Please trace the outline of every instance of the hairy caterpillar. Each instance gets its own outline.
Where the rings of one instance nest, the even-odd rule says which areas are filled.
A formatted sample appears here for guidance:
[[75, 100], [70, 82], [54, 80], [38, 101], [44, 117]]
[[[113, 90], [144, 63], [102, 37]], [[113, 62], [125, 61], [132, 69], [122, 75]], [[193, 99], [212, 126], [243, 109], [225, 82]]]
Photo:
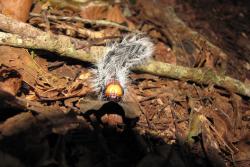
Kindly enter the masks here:
[[127, 35], [119, 42], [115, 42], [107, 45], [107, 49], [103, 57], [97, 63], [97, 69], [93, 71], [94, 75], [93, 85], [96, 91], [100, 92], [101, 98], [112, 101], [120, 101], [126, 92], [126, 86], [128, 79], [129, 69], [134, 66], [142, 64], [149, 58], [150, 58], [153, 52], [153, 44], [149, 38], [138, 35]]

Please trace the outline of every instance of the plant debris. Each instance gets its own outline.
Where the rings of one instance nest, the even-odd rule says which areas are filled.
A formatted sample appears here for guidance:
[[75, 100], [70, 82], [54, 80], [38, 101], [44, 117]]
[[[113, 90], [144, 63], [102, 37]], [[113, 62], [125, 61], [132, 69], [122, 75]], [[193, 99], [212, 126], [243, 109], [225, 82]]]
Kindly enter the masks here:
[[[0, 45], [0, 146], [0, 166], [65, 167], [96, 166], [103, 167], [121, 166], [152, 167], [173, 166], [183, 167], [190, 166], [203, 166], [250, 167], [250, 115], [249, 56], [249, 8], [246, 1], [204, 1], [190, 0], [168, 1], [164, 0], [152, 1], [130, 0], [126, 1], [80, 0], [25, 0], [25, 2], [0, 1]], [[91, 85], [95, 63], [103, 54], [108, 43], [121, 40], [125, 35], [140, 33], [150, 38], [154, 44], [153, 60], [142, 66], [134, 67], [129, 75], [126, 97], [120, 103], [101, 100]], [[17, 7], [25, 3], [22, 9]]]

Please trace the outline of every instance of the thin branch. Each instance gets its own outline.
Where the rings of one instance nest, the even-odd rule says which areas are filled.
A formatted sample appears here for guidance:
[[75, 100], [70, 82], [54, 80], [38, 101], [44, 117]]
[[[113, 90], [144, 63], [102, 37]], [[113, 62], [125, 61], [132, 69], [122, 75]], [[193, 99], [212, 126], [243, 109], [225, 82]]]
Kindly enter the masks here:
[[47, 33], [43, 35], [39, 35], [35, 37], [26, 37], [12, 34], [8, 33], [0, 32], [0, 44], [2, 45], [6, 45], [10, 46], [27, 48], [36, 49], [40, 49], [47, 50], [51, 52], [55, 52], [62, 56], [70, 57], [76, 59], [89, 62], [95, 62], [94, 57], [90, 55], [91, 54], [87, 52], [82, 49], [78, 50], [76, 48], [72, 41], [68, 37], [64, 36], [60, 36], [52, 35], [49, 33]]
[[[47, 18], [51, 20], [55, 20], [70, 21], [78, 21], [83, 23], [87, 23], [89, 24], [102, 26], [115, 27], [119, 28], [120, 30], [124, 30], [130, 32], [132, 31], [127, 27], [111, 21], [105, 20], [95, 20], [85, 19], [78, 17], [74, 16], [76, 17], [59, 16], [51, 15], [46, 15]], [[35, 13], [30, 13], [30, 16], [37, 17], [41, 17], [41, 14]]]
[[211, 69], [194, 68], [190, 68], [181, 66], [174, 65], [152, 60], [148, 64], [144, 66], [136, 67], [137, 70], [149, 73], [156, 75], [178, 79], [186, 81], [192, 81], [196, 83], [203, 84], [212, 84], [226, 89], [237, 93], [242, 95], [250, 97], [250, 86], [249, 84], [245, 84], [242, 82], [236, 79], [232, 78], [228, 76], [216, 74], [216, 72]]

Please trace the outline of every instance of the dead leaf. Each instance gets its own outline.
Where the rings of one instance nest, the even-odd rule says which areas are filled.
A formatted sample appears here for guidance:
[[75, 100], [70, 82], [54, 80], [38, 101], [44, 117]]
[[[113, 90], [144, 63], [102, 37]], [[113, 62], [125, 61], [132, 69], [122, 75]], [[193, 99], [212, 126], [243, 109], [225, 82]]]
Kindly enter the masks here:
[[125, 22], [126, 20], [124, 16], [123, 17], [122, 12], [120, 6], [117, 4], [116, 4], [112, 7], [110, 7], [110, 9], [108, 11], [106, 19], [110, 21], [117, 22], [115, 23], [120, 23], [120, 24]]
[[64, 101], [65, 106], [72, 108], [74, 108], [74, 103], [78, 101], [79, 99], [79, 97], [73, 97], [75, 98], [71, 98], [64, 100]]
[[85, 72], [79, 75], [79, 79], [83, 81], [85, 81], [89, 79], [90, 79], [91, 75], [92, 74], [88, 71]]
[[33, 101], [38, 99], [38, 98], [35, 93], [35, 92], [31, 90], [30, 89], [29, 94], [28, 93], [25, 97], [26, 100]]
[[149, 31], [149, 36], [150, 36], [156, 39], [160, 39], [164, 41], [164, 36], [162, 36], [162, 34], [155, 29], [153, 29]]
[[214, 57], [210, 52], [206, 52], [208, 53], [205, 53], [206, 58], [205, 67], [207, 67], [213, 69], [214, 69]]
[[32, 13], [41, 13], [42, 11], [42, 3], [43, 2], [39, 1], [36, 3], [35, 4], [32, 10]]
[[123, 121], [122, 116], [121, 116], [117, 114], [106, 114], [102, 116], [101, 119], [102, 123], [106, 124], [110, 126], [115, 126], [123, 124]]
[[129, 29], [135, 29], [135, 25], [125, 17], [123, 15], [119, 4], [116, 4], [112, 7], [110, 7], [107, 13], [106, 19], [110, 21], [111, 21], [121, 24], [125, 24], [127, 25]]
[[16, 95], [21, 86], [22, 81], [21, 78], [20, 74], [16, 71], [7, 67], [3, 66], [0, 66], [0, 89], [9, 93], [13, 95]]
[[173, 56], [175, 55], [171, 53], [171, 51], [170, 47], [167, 47], [164, 43], [160, 42], [158, 43], [154, 46], [155, 48], [155, 50], [154, 55], [156, 60], [172, 64], [176, 64], [176, 56]]
[[5, 15], [9, 16], [16, 19], [20, 21], [26, 22], [29, 16], [29, 11], [31, 7], [33, 0], [0, 0], [1, 13]]
[[97, 20], [101, 20], [105, 18], [107, 14], [107, 9], [108, 9], [107, 5], [96, 5], [94, 6], [88, 6], [83, 8], [80, 13], [80, 16], [85, 19]]
[[57, 97], [58, 96], [60, 91], [56, 89], [52, 89], [54, 88], [50, 89], [46, 90], [47, 89], [40, 89], [36, 88], [35, 92], [36, 90], [36, 92], [39, 96], [39, 98], [43, 98], [44, 100], [44, 98], [48, 99], [52, 99]]
[[0, 46], [0, 52], [1, 56], [0, 63], [10, 67], [11, 68], [16, 69], [21, 75], [23, 80], [31, 86], [34, 87], [36, 83], [36, 80], [39, 74], [38, 71], [39, 70], [36, 65], [31, 61], [33, 61], [31, 56], [25, 49], [13, 48], [6, 46]]
[[[36, 58], [34, 59], [26, 50], [20, 50], [17, 48], [12, 48], [4, 46], [0, 46], [0, 53], [2, 56], [0, 63], [7, 65], [16, 70], [21, 74], [22, 80], [32, 87], [38, 96], [43, 99], [49, 100], [62, 99], [77, 96], [82, 96], [91, 90], [87, 85], [82, 83], [82, 80], [78, 79], [74, 81], [70, 81], [64, 77], [58, 77], [52, 74], [47, 72], [47, 64], [41, 60]], [[39, 61], [37, 61], [36, 63], [35, 59]]]

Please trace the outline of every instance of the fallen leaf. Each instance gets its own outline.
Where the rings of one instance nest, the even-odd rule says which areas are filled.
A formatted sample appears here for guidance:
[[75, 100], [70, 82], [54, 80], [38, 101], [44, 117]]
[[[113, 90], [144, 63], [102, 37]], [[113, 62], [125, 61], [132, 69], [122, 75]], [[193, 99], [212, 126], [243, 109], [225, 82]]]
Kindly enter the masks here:
[[31, 56], [25, 49], [13, 48], [6, 46], [0, 46], [0, 53], [1, 55], [0, 64], [3, 64], [9, 67], [17, 70], [21, 75], [23, 80], [31, 86], [34, 87], [36, 83], [36, 79], [37, 79], [39, 74], [38, 72], [39, 70], [34, 63], [31, 62], [33, 61]]
[[33, 0], [0, 0], [1, 13], [5, 15], [9, 16], [16, 19], [20, 21], [26, 22], [29, 17], [29, 11], [31, 7]]
[[0, 65], [0, 89], [9, 93], [13, 95], [16, 95], [21, 86], [22, 82], [20, 74], [15, 70], [9, 68], [2, 65], [1, 67]]
[[158, 43], [154, 46], [155, 52], [154, 50], [154, 55], [156, 60], [172, 64], [176, 64], [176, 55], [175, 57], [173, 53], [172, 55], [171, 49], [164, 44], [165, 43], [160, 42]]
[[70, 81], [65, 77], [58, 77], [48, 72], [46, 67], [47, 67], [46, 63], [41, 60], [37, 58], [33, 58], [26, 50], [20, 50], [17, 48], [12, 48], [4, 46], [0, 46], [0, 53], [2, 57], [0, 64], [4, 64], [18, 71], [22, 77], [22, 80], [34, 89], [34, 90], [39, 97], [45, 100], [51, 100], [62, 99], [77, 96], [82, 96], [91, 90], [87, 85], [82, 83], [82, 80], [78, 79], [74, 81]]
[[120, 6], [117, 4], [113, 5], [115, 6], [109, 8], [106, 18], [107, 20], [115, 22], [120, 23], [120, 24], [125, 22], [126, 20], [124, 16], [123, 17], [122, 12]]
[[115, 22], [120, 24], [124, 24], [128, 26], [129, 29], [135, 29], [135, 25], [125, 17], [124, 17], [119, 4], [116, 4], [112, 7], [110, 7], [107, 13], [106, 19], [110, 21]]
[[206, 52], [205, 54], [206, 58], [205, 67], [207, 67], [213, 69], [214, 69], [214, 57], [210, 52]]
[[124, 123], [123, 122], [122, 116], [121, 116], [117, 114], [106, 114], [102, 116], [101, 119], [102, 123], [106, 124], [110, 126], [116, 126]]
[[80, 16], [85, 19], [96, 20], [101, 20], [105, 18], [107, 14], [107, 5], [91, 5], [93, 6], [88, 6], [83, 8], [82, 10], [81, 8]]

